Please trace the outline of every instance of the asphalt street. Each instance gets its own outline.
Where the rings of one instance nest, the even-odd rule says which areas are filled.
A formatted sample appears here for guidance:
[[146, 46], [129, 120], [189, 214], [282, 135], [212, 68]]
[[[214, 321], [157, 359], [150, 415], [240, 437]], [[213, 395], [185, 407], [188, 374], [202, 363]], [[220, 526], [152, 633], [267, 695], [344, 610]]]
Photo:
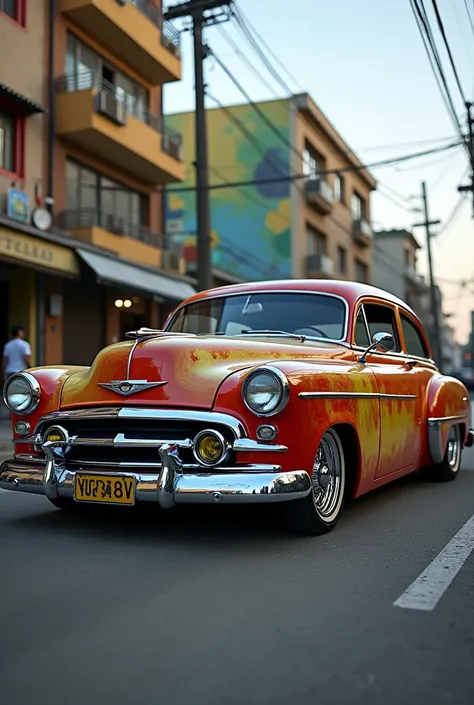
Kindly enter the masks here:
[[284, 532], [271, 511], [245, 511], [219, 507], [140, 513], [133, 510], [91, 511], [73, 517], [52, 508], [44, 498], [0, 492], [0, 700], [3, 705], [30, 705], [39, 701], [53, 705], [134, 705], [156, 703], [171, 705], [314, 705], [409, 705], [417, 703], [471, 705], [474, 701], [474, 551], [474, 463], [474, 449], [465, 451], [462, 473], [454, 483], [425, 485], [414, 476], [350, 503], [336, 531], [319, 538], [299, 538]]

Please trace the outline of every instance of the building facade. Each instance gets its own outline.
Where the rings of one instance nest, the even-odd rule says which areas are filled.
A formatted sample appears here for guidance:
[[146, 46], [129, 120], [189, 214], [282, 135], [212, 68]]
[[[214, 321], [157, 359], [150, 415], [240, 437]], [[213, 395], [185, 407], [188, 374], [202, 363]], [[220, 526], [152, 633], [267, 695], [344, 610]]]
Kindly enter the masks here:
[[4, 305], [0, 314], [0, 346], [6, 342], [10, 325], [24, 324], [32, 346], [33, 364], [88, 364], [100, 348], [123, 337], [124, 332], [141, 325], [158, 326], [177, 303], [194, 291], [186, 276], [182, 252], [164, 248], [163, 229], [162, 187], [184, 178], [182, 137], [165, 126], [160, 102], [163, 83], [181, 80], [180, 37], [162, 17], [160, 3], [147, 0], [119, 3], [114, 0], [9, 0], [0, 12], [0, 288]]
[[[377, 185], [375, 181], [308, 95], [302, 94], [288, 99], [258, 103], [258, 113], [249, 104], [209, 110], [207, 114], [209, 140], [209, 178], [217, 188], [211, 189], [211, 212], [214, 274], [216, 282], [294, 277], [331, 277], [372, 282], [372, 230], [370, 224], [370, 195]], [[166, 187], [166, 230], [169, 242], [185, 243], [188, 268], [192, 273], [197, 257], [194, 163], [194, 112], [167, 116], [167, 124], [183, 134], [186, 146], [187, 178], [181, 187]]]
[[[375, 231], [374, 238], [374, 284], [386, 290], [404, 300], [415, 312], [423, 324], [428, 336], [432, 349], [435, 350], [434, 342], [435, 328], [431, 290], [423, 275], [417, 271], [417, 256], [421, 248], [417, 241], [411, 232], [405, 230]], [[449, 323], [449, 317], [443, 311], [443, 296], [439, 287], [435, 287], [435, 295], [440, 331], [441, 359], [437, 360], [445, 374], [451, 374], [459, 364], [459, 346], [455, 340], [454, 330]]]

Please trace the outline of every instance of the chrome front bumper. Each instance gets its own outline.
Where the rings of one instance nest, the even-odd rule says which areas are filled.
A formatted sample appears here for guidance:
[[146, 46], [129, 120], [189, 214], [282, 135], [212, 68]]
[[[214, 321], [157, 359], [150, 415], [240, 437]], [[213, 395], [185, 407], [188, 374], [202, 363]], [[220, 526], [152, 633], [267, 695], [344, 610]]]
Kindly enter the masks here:
[[118, 476], [134, 477], [136, 484], [135, 498], [139, 502], [156, 502], [163, 510], [182, 503], [260, 503], [290, 501], [303, 498], [311, 492], [311, 479], [306, 471], [272, 472], [271, 466], [256, 468], [235, 467], [215, 472], [191, 473], [183, 471], [177, 445], [169, 444], [160, 447], [161, 467], [157, 473], [140, 472], [130, 469], [111, 472], [110, 468], [97, 466], [93, 471], [85, 467], [68, 468], [64, 458], [56, 455], [53, 446], [44, 448], [47, 462], [35, 463], [13, 459], [3, 462], [0, 468], [0, 489], [42, 494], [52, 499], [60, 497], [74, 498], [75, 472], [93, 475], [94, 471], [111, 477]]

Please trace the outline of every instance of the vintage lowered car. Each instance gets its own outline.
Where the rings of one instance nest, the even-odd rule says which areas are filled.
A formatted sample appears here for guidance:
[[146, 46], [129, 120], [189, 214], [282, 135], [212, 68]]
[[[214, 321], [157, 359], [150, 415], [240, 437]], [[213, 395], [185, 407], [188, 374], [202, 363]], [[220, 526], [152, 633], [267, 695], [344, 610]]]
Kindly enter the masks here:
[[448, 481], [458, 477], [463, 446], [473, 443], [468, 391], [459, 380], [441, 375], [432, 359], [424, 331], [414, 312], [398, 298], [365, 284], [337, 281], [293, 280], [235, 285], [200, 293], [183, 302], [169, 317], [162, 330], [142, 329], [128, 334], [129, 340], [104, 348], [89, 367], [48, 366], [35, 368], [8, 378], [3, 395], [12, 416], [15, 456], [0, 467], [0, 488], [46, 495], [54, 507], [73, 509], [87, 503], [133, 505], [144, 501], [165, 509], [185, 503], [278, 503], [295, 529], [318, 535], [336, 526], [345, 498], [358, 496], [418, 469], [425, 479]]

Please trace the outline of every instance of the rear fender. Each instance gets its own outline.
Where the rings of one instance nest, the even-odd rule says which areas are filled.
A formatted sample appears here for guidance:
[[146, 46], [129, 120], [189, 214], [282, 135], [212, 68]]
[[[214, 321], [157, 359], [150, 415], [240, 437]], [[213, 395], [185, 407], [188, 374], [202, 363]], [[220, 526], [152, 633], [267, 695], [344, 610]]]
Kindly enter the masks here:
[[441, 463], [445, 454], [449, 432], [453, 425], [462, 425], [462, 439], [463, 445], [468, 445], [471, 441], [470, 429], [471, 425], [471, 409], [468, 391], [462, 383], [454, 378], [437, 374], [429, 384], [427, 395], [427, 416], [428, 448], [430, 459], [433, 464]]

